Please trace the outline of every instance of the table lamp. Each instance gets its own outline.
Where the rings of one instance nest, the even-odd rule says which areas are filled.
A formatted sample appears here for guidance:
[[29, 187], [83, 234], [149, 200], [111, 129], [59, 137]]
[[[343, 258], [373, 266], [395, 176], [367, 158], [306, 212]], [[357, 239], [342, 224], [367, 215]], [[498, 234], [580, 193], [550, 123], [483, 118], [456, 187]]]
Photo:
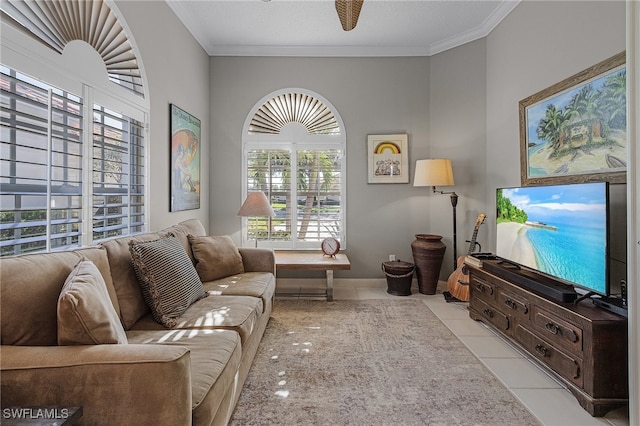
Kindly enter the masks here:
[[[276, 215], [266, 196], [262, 191], [256, 191], [254, 192], [249, 192], [237, 215], [243, 217], [254, 217], [256, 222], [256, 229], [257, 231], [257, 217], [266, 217], [268, 218]], [[258, 235], [256, 231], [255, 247], [257, 248], [258, 240]], [[270, 231], [270, 226], [267, 227]]]

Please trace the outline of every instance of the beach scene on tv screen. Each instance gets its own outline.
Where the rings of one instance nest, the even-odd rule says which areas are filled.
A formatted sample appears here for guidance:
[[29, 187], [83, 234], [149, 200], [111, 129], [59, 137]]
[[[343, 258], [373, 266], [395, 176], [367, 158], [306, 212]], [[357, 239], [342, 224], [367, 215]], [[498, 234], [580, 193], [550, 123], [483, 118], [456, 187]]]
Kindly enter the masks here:
[[606, 293], [606, 265], [607, 219], [606, 188], [604, 184], [575, 184], [548, 186], [498, 189], [496, 202], [497, 210], [497, 242], [496, 255], [600, 293]]

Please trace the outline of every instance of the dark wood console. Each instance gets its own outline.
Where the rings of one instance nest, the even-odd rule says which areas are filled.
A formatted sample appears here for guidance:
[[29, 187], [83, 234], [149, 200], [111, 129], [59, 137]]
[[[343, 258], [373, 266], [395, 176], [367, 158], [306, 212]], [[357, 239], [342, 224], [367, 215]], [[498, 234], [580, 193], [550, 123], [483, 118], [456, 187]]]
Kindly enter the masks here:
[[628, 404], [627, 319], [594, 306], [590, 300], [584, 300], [576, 304], [555, 302], [480, 268], [468, 264], [469, 272], [470, 298], [469, 303], [470, 317], [485, 323], [517, 346], [545, 370], [565, 384], [577, 399], [582, 407], [593, 416], [601, 416], [610, 410]]

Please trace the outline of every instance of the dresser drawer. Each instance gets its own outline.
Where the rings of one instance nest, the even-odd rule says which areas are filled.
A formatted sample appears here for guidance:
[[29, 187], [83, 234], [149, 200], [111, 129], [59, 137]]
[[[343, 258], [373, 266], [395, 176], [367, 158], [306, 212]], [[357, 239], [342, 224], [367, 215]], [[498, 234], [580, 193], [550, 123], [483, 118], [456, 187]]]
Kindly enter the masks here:
[[533, 310], [533, 322], [537, 331], [548, 340], [569, 350], [576, 354], [581, 355], [583, 351], [583, 330], [580, 328], [560, 318], [557, 315], [535, 306]]
[[501, 308], [510, 313], [524, 319], [529, 320], [531, 311], [530, 303], [525, 299], [503, 289], [499, 288], [497, 297], [498, 299], [498, 304]]
[[552, 344], [542, 339], [529, 331], [520, 325], [516, 325], [514, 336], [517, 341], [524, 346], [524, 348], [536, 358], [550, 367], [555, 371], [581, 388], [583, 387], [582, 360], [564, 353]]
[[476, 299], [474, 302], [474, 307], [479, 313], [483, 318], [492, 324], [500, 330], [506, 332], [510, 327], [510, 318], [506, 315], [495, 308], [486, 303], [480, 299]]
[[473, 293], [477, 297], [488, 300], [495, 300], [496, 286], [483, 278], [476, 275], [471, 275], [469, 284]]

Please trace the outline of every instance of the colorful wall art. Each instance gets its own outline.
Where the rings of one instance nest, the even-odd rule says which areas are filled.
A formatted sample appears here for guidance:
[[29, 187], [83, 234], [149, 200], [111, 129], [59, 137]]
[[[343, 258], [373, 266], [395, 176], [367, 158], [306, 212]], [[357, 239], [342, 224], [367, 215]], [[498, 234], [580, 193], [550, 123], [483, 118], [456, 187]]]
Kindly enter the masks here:
[[171, 103], [170, 109], [171, 147], [171, 187], [170, 208], [171, 212], [196, 209], [200, 209], [200, 148], [201, 126], [200, 120]]

